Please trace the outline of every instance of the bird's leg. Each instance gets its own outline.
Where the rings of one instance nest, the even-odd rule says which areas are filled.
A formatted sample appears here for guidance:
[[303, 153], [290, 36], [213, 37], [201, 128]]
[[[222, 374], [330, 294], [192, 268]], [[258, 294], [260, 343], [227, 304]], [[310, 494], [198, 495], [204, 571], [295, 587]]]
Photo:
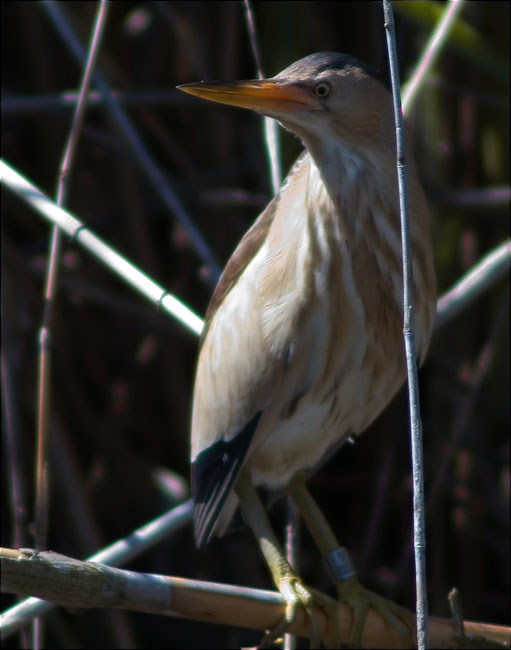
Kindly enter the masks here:
[[411, 635], [415, 628], [415, 621], [413, 616], [409, 611], [382, 597], [364, 588], [357, 578], [347, 550], [341, 546], [322, 512], [308, 490], [302, 473], [297, 473], [287, 487], [287, 491], [293, 499], [328, 567], [336, 585], [339, 601], [346, 603], [352, 608], [353, 616], [349, 645], [353, 647], [360, 647], [363, 629], [368, 611], [371, 606], [398, 634], [403, 644], [412, 643]]
[[283, 549], [279, 543], [268, 519], [263, 506], [248, 474], [242, 472], [235, 487], [242, 511], [256, 537], [272, 575], [274, 583], [285, 599], [287, 604], [284, 617], [276, 626], [269, 631], [263, 640], [262, 645], [267, 645], [283, 634], [294, 619], [299, 605], [303, 606], [309, 619], [311, 631], [311, 647], [318, 647], [321, 640], [319, 634], [317, 622], [314, 613], [314, 604], [319, 605], [326, 613], [329, 624], [329, 647], [339, 647], [340, 639], [340, 634], [337, 622], [337, 603], [332, 599], [318, 591], [307, 588], [294, 572], [285, 557]]

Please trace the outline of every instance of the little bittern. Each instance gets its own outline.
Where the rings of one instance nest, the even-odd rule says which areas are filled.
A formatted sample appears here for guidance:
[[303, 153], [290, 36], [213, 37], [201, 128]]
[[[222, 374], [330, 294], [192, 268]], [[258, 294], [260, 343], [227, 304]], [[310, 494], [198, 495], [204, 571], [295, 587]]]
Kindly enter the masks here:
[[[187, 84], [179, 89], [205, 99], [250, 109], [273, 118], [302, 139], [305, 148], [274, 198], [241, 240], [222, 274], [208, 308], [201, 341], [194, 393], [191, 454], [195, 536], [198, 547], [225, 530], [238, 504], [256, 534], [277, 586], [288, 602], [285, 618], [273, 631], [280, 634], [302, 603], [310, 614], [312, 601], [322, 602], [318, 594], [305, 587], [288, 565], [253, 487], [285, 488], [295, 501], [337, 583], [339, 598], [354, 605], [353, 642], [359, 642], [366, 612], [370, 605], [395, 621], [384, 600], [362, 589], [339, 543], [306, 489], [303, 476], [309, 474], [342, 442], [366, 429], [404, 383], [405, 365], [402, 335], [402, 264], [394, 125], [391, 96], [375, 69], [346, 54], [323, 52], [302, 58], [271, 79]], [[408, 185], [417, 355], [421, 362], [426, 355], [435, 316], [436, 292], [427, 204], [408, 152]]]

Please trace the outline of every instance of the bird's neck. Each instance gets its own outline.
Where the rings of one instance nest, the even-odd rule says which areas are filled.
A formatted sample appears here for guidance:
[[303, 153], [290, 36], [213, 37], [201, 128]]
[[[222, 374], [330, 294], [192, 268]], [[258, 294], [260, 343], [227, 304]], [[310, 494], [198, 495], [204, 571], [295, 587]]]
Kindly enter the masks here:
[[336, 208], [332, 212], [338, 216], [344, 236], [353, 243], [360, 231], [361, 222], [375, 206], [385, 214], [398, 216], [398, 204], [395, 156], [391, 147], [367, 147], [351, 145], [338, 140], [322, 143], [320, 148], [311, 148], [309, 179], [309, 185], [313, 188], [323, 187], [323, 191], [318, 193], [326, 203], [330, 202]]
[[[398, 201], [392, 174], [388, 169], [390, 165], [381, 163], [377, 155], [373, 153], [366, 156], [363, 151], [336, 144], [319, 150], [309, 147], [298, 159], [288, 175], [280, 191], [278, 216], [274, 225], [280, 233], [281, 240], [289, 248], [310, 249], [310, 238], [321, 232], [327, 232], [339, 242], [345, 242], [351, 247], [356, 246], [358, 240], [364, 237], [365, 223], [379, 216], [374, 214], [375, 209], [396, 217], [396, 227], [399, 228]], [[280, 215], [292, 215], [292, 218], [280, 219]], [[386, 169], [387, 178], [378, 168]]]
[[279, 209], [271, 230], [278, 233], [276, 241], [285, 242], [286, 250], [297, 259], [297, 269], [302, 262], [307, 267], [310, 254], [327, 268], [330, 264], [333, 251], [346, 246], [354, 256], [370, 237], [374, 251], [385, 250], [385, 255], [391, 255], [396, 266], [400, 268], [400, 241], [398, 201], [395, 178], [395, 167], [390, 160], [384, 161], [384, 154], [371, 153], [367, 155], [361, 150], [332, 145], [330, 150], [315, 151], [312, 147], [302, 154], [289, 174], [279, 194]]

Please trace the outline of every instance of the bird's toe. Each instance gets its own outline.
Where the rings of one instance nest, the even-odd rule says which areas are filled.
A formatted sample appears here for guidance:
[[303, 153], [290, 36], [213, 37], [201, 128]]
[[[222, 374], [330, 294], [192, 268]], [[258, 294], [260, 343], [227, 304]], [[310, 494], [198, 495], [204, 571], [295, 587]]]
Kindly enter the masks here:
[[410, 647], [415, 626], [414, 616], [407, 610], [401, 607], [394, 602], [364, 588], [355, 576], [354, 576], [337, 584], [338, 601], [350, 606], [352, 610], [352, 623], [349, 640], [348, 647], [361, 647], [362, 635], [368, 612], [370, 608], [374, 609], [390, 628], [394, 630], [400, 642], [400, 647]]

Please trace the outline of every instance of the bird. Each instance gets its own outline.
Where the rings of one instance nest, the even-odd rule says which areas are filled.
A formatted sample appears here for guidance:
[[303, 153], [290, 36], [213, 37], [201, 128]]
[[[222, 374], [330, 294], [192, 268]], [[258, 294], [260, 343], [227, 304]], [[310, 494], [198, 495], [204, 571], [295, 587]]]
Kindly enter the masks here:
[[[196, 545], [201, 549], [213, 537], [225, 533], [238, 506], [253, 530], [287, 608], [272, 630], [273, 638], [285, 630], [302, 604], [308, 613], [313, 640], [319, 638], [312, 604], [329, 605], [292, 571], [255, 488], [261, 487], [290, 494], [332, 573], [339, 599], [352, 605], [354, 613], [350, 642], [360, 643], [364, 620], [370, 606], [396, 625], [396, 611], [383, 599], [361, 587], [346, 549], [342, 547], [306, 486], [306, 481], [346, 440], [366, 430], [404, 383], [406, 372], [403, 338], [403, 290], [395, 134], [391, 94], [376, 69], [346, 53], [320, 52], [301, 58], [272, 78], [188, 83], [177, 88], [202, 99], [251, 110], [274, 119], [303, 142], [304, 148], [275, 196], [240, 241], [226, 265], [210, 300], [200, 341], [193, 397], [191, 436], [191, 477]], [[408, 187], [413, 283], [416, 352], [419, 363], [425, 360], [435, 319], [436, 287], [428, 207], [413, 158], [407, 151]]]

